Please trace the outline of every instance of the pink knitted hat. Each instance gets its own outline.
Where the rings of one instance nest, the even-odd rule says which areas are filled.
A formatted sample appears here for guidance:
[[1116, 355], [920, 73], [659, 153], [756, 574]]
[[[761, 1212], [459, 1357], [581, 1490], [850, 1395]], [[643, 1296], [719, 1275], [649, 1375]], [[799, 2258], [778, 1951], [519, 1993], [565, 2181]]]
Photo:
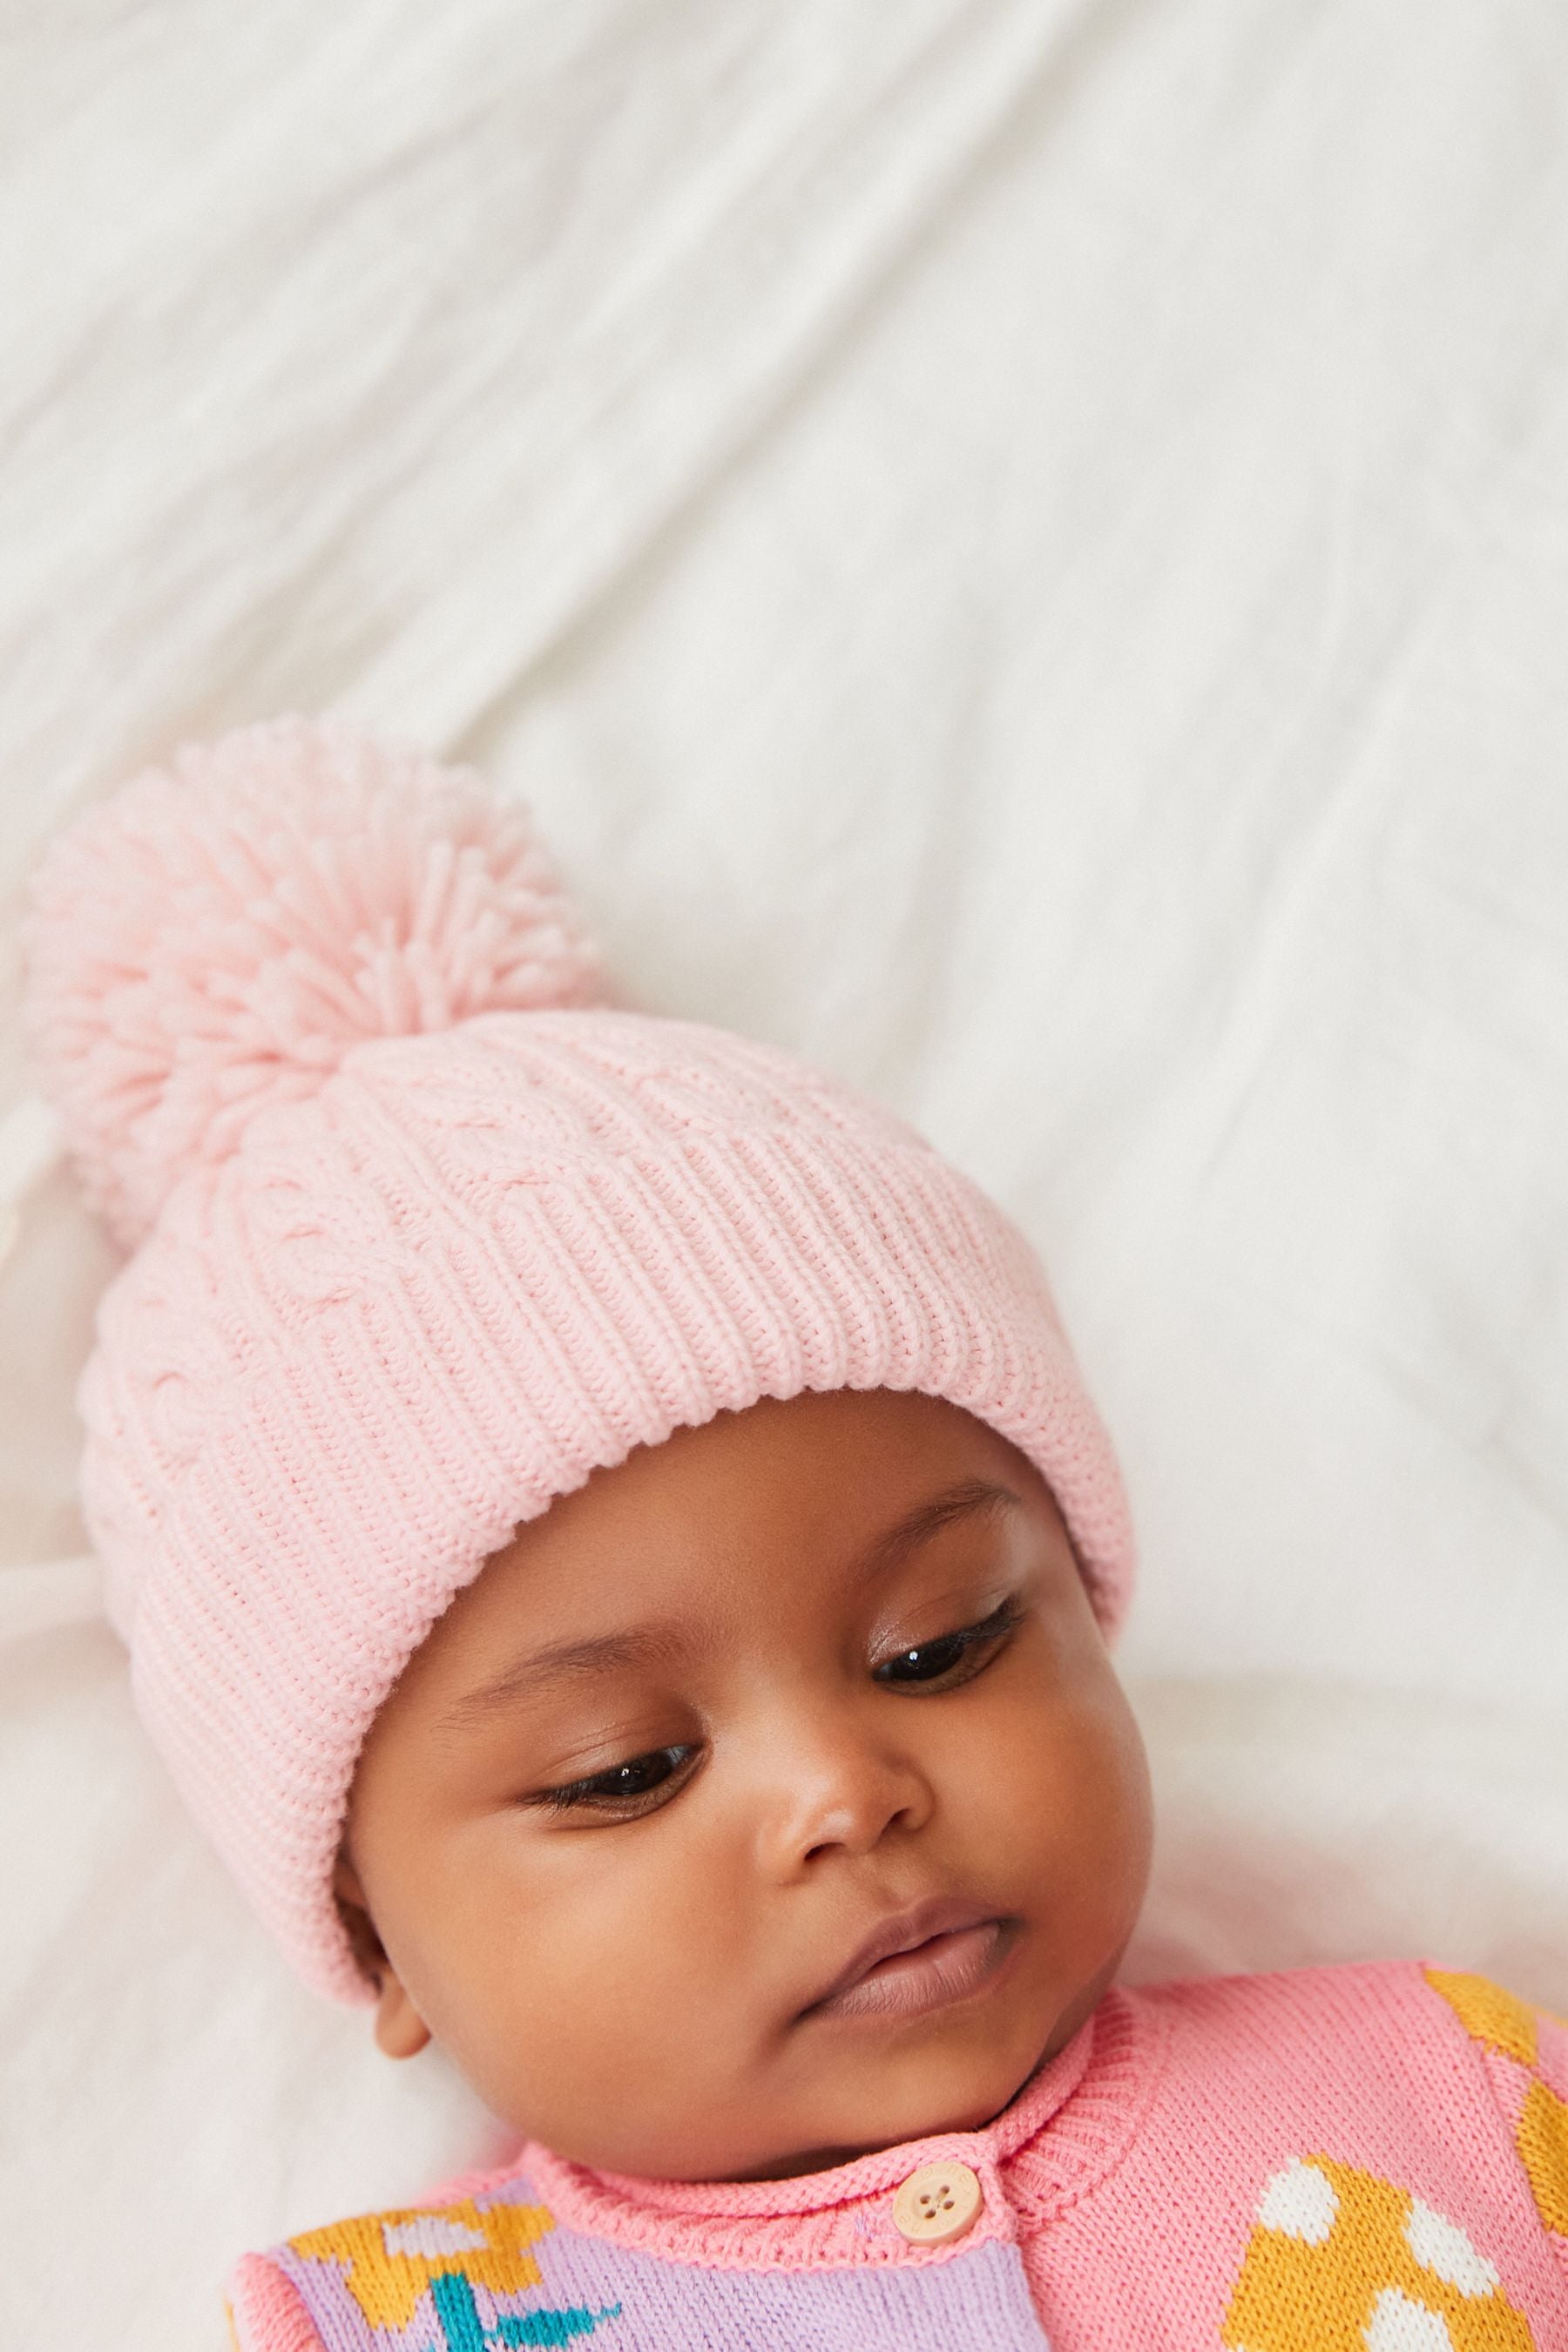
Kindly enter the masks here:
[[980, 1192], [902, 1123], [782, 1052], [706, 1027], [611, 1008], [593, 954], [521, 814], [475, 777], [327, 724], [289, 719], [244, 730], [138, 777], [55, 842], [37, 872], [26, 934], [31, 1034], [89, 1195], [132, 1255], [105, 1294], [78, 1399], [86, 1425], [82, 1497], [143, 1717], [187, 1801], [291, 1959], [315, 1986], [348, 2000], [368, 1998], [330, 1890], [350, 1780], [370, 1720], [434, 1621], [515, 1529], [598, 1469], [722, 1410], [837, 1386], [923, 1391], [970, 1410], [1031, 1457], [1058, 1498], [1103, 1622], [1115, 1626], [1131, 1580], [1131, 1540], [1119, 1475], [1027, 1244]]

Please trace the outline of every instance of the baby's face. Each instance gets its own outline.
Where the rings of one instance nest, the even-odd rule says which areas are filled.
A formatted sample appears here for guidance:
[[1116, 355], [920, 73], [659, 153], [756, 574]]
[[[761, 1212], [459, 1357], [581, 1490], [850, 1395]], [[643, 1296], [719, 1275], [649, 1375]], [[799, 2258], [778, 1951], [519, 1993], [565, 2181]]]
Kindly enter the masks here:
[[375, 1720], [355, 1779], [339, 1893], [382, 1980], [378, 2038], [397, 2055], [434, 2035], [499, 2116], [569, 2157], [608, 2170], [692, 2179], [794, 2172], [994, 2116], [1090, 2012], [1130, 1935], [1145, 1882], [1151, 1822], [1143, 1754], [1051, 1496], [1030, 1464], [1001, 1437], [954, 1406], [919, 1395], [841, 1391], [762, 1403], [635, 1454], [523, 1528], [439, 1621]]

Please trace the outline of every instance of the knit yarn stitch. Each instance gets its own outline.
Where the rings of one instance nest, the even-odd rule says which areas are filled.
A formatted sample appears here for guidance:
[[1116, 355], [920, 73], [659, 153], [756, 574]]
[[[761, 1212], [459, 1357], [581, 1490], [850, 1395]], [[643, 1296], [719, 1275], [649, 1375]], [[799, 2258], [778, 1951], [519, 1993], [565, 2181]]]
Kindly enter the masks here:
[[902, 1122], [778, 1049], [609, 1004], [598, 960], [523, 815], [475, 777], [331, 724], [289, 719], [240, 731], [137, 778], [62, 835], [39, 866], [26, 932], [31, 1037], [88, 1192], [132, 1255], [105, 1294], [81, 1386], [83, 1504], [142, 1717], [188, 1802], [294, 1964], [328, 1994], [368, 1998], [330, 1888], [354, 1763], [372, 1717], [434, 1621], [520, 1525], [634, 1448], [766, 1397], [844, 1387], [921, 1391], [964, 1407], [1021, 1447], [1054, 1489], [1103, 1623], [1115, 1627], [1131, 1580], [1131, 1534], [1114, 1456], [1065, 1342], [1037, 1258], [1001, 1213]]

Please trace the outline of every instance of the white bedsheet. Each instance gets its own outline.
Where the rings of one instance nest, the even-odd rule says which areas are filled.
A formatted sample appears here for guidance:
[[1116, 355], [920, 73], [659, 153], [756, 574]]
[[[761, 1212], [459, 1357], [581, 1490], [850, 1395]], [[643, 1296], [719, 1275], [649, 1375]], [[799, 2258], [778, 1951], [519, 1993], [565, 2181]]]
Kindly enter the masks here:
[[1568, 16], [1548, 0], [730, 0], [77, 2], [5, 16], [0, 227], [0, 884], [5, 894], [0, 1178], [26, 1192], [0, 1282], [1, 2339], [34, 2352], [215, 2348], [228, 2256], [372, 2200], [398, 2200], [493, 2146], [493, 2131], [435, 2061], [396, 2070], [287, 1981], [139, 1743], [71, 1503], [71, 1387], [108, 1261], [28, 1106], [14, 1019], [17, 877], [61, 813], [172, 740], [288, 707], [338, 707], [484, 761], [530, 801], [641, 1001], [789, 1042], [892, 1101], [1003, 1197], [1040, 1241], [1126, 1462], [1144, 1543], [1143, 1592], [1124, 1652], [1152, 1740], [1164, 1822], [1137, 1974], [1430, 1950], [1568, 2004], [1568, 1360], [1563, 1223], [1568, 1113]]

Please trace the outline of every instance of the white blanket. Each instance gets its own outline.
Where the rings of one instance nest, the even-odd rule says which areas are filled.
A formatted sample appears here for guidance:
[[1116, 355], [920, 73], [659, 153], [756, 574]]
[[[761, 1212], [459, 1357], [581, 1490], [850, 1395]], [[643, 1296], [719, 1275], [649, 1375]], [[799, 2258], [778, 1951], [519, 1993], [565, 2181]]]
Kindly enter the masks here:
[[1542, 0], [552, 0], [80, 3], [10, 14], [0, 217], [0, 875], [6, 890], [0, 1192], [21, 1199], [0, 1284], [0, 2135], [5, 2152], [0, 2340], [39, 2352], [216, 2347], [222, 2268], [237, 2249], [421, 2187], [493, 2147], [494, 2132], [434, 2059], [396, 2070], [288, 1981], [140, 1743], [73, 1510], [71, 1386], [109, 1261], [30, 1106], [13, 1013], [19, 877], [61, 814], [172, 740], [281, 709], [334, 706], [482, 761], [531, 803], [635, 996], [792, 1044], [895, 1104], [1002, 1197], [1039, 1241], [1126, 1463], [1144, 1544], [1143, 1591], [1123, 1651], [1153, 1748], [1164, 1832], [1135, 1973], [1430, 1951], [1568, 2004], [1568, 1381], [1563, 1261], [1568, 1084], [1568, 15]]

